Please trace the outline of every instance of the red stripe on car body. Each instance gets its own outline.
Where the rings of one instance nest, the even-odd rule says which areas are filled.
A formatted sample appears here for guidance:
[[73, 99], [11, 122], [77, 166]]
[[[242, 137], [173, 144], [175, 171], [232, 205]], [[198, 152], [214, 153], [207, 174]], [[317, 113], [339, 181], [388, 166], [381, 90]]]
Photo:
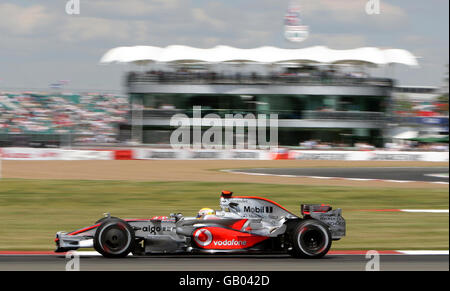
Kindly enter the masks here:
[[74, 235], [85, 232], [94, 228], [98, 227], [100, 224], [101, 223], [97, 224], [81, 229], [67, 234], [70, 235]]

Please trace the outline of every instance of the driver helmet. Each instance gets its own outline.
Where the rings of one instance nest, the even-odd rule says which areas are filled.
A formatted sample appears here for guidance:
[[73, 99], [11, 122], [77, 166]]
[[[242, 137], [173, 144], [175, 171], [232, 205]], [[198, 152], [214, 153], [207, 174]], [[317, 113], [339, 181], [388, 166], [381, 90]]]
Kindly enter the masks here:
[[210, 208], [204, 208], [200, 209], [198, 213], [196, 218], [202, 218], [207, 215], [215, 215], [215, 210], [214, 210]]

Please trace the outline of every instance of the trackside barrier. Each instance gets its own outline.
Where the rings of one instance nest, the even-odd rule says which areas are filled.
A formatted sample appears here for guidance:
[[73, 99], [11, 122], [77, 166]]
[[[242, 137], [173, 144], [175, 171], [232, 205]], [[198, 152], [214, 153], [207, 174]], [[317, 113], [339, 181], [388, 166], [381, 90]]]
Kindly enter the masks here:
[[45, 149], [23, 148], [2, 148], [2, 159], [7, 160], [56, 160], [61, 159], [61, 150], [57, 149]]
[[81, 150], [52, 149], [32, 148], [2, 148], [1, 150], [3, 160], [114, 160], [114, 155], [112, 151]]
[[114, 155], [114, 159], [117, 160], [132, 160], [134, 159], [133, 155], [133, 151], [131, 150], [115, 150], [113, 151]]
[[413, 152], [391, 151], [317, 151], [311, 150], [306, 151], [297, 150], [289, 152], [289, 159], [306, 160], [336, 160], [359, 161], [422, 161], [445, 162], [449, 162], [449, 152]]
[[83, 150], [62, 150], [61, 153], [61, 160], [114, 160], [114, 152], [110, 151], [105, 151]]
[[289, 154], [289, 149], [283, 148], [278, 148], [280, 149], [276, 149], [270, 152], [270, 159], [275, 160], [285, 160], [290, 159]]
[[374, 151], [369, 157], [370, 160], [374, 160], [405, 161], [429, 161], [434, 162], [449, 161], [449, 152], [403, 152], [395, 151], [397, 152], [381, 151]]
[[184, 150], [143, 148], [112, 150], [107, 149], [83, 150], [53, 149], [35, 148], [0, 148], [0, 154], [3, 160], [131, 160], [135, 159], [140, 160], [154, 159], [169, 160], [277, 160], [281, 159], [308, 160], [375, 161], [416, 161], [449, 162], [449, 152], [428, 152], [376, 151], [331, 151], [309, 150], [296, 150], [280, 149], [271, 151], [267, 150]]
[[368, 160], [369, 155], [367, 151], [329, 151], [309, 150], [303, 151], [299, 150], [289, 151], [289, 159], [304, 160], [346, 160], [350, 161], [355, 160], [353, 161], [363, 160], [361, 161]]
[[178, 159], [187, 160], [270, 160], [270, 154], [268, 151], [258, 150], [185, 150], [163, 149], [154, 149], [142, 148], [140, 149], [134, 149], [133, 154], [134, 158], [143, 160], [148, 159], [161, 159], [174, 160]]

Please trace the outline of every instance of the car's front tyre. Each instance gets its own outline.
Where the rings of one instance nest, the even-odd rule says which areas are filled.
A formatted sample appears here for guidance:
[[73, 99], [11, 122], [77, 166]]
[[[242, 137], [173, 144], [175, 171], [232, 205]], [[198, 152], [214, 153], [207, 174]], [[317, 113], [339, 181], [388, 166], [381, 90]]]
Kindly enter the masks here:
[[120, 219], [116, 218], [110, 218], [103, 221], [98, 227], [94, 236], [94, 246], [95, 250], [101, 254], [106, 257], [113, 258], [118, 258], [127, 256], [130, 252], [134, 251], [135, 247], [135, 238], [134, 231], [130, 225], [126, 222]]
[[331, 234], [327, 226], [319, 221], [312, 219], [308, 219], [300, 222], [295, 226], [291, 234], [291, 238], [292, 250], [288, 251], [290, 255], [297, 258], [319, 258], [324, 256], [329, 250], [331, 246], [332, 240]]

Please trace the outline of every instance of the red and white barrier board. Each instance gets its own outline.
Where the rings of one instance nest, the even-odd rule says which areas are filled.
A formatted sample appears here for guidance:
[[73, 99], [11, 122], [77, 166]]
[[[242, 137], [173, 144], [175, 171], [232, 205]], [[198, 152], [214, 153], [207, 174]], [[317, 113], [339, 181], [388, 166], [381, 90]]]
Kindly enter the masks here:
[[309, 150], [290, 150], [286, 149], [268, 150], [208, 150], [166, 149], [146, 148], [124, 149], [100, 149], [80, 150], [36, 148], [0, 148], [0, 155], [2, 159], [7, 160], [135, 160], [149, 160], [153, 159], [168, 160], [284, 160], [288, 159], [295, 160], [331, 160], [354, 161], [418, 161], [449, 162], [449, 152], [423, 152], [381, 151], [377, 150], [373, 151], [331, 151]]
[[7, 160], [114, 160], [114, 153], [111, 151], [82, 150], [53, 149], [34, 148], [1, 148], [0, 152], [2, 159]]

